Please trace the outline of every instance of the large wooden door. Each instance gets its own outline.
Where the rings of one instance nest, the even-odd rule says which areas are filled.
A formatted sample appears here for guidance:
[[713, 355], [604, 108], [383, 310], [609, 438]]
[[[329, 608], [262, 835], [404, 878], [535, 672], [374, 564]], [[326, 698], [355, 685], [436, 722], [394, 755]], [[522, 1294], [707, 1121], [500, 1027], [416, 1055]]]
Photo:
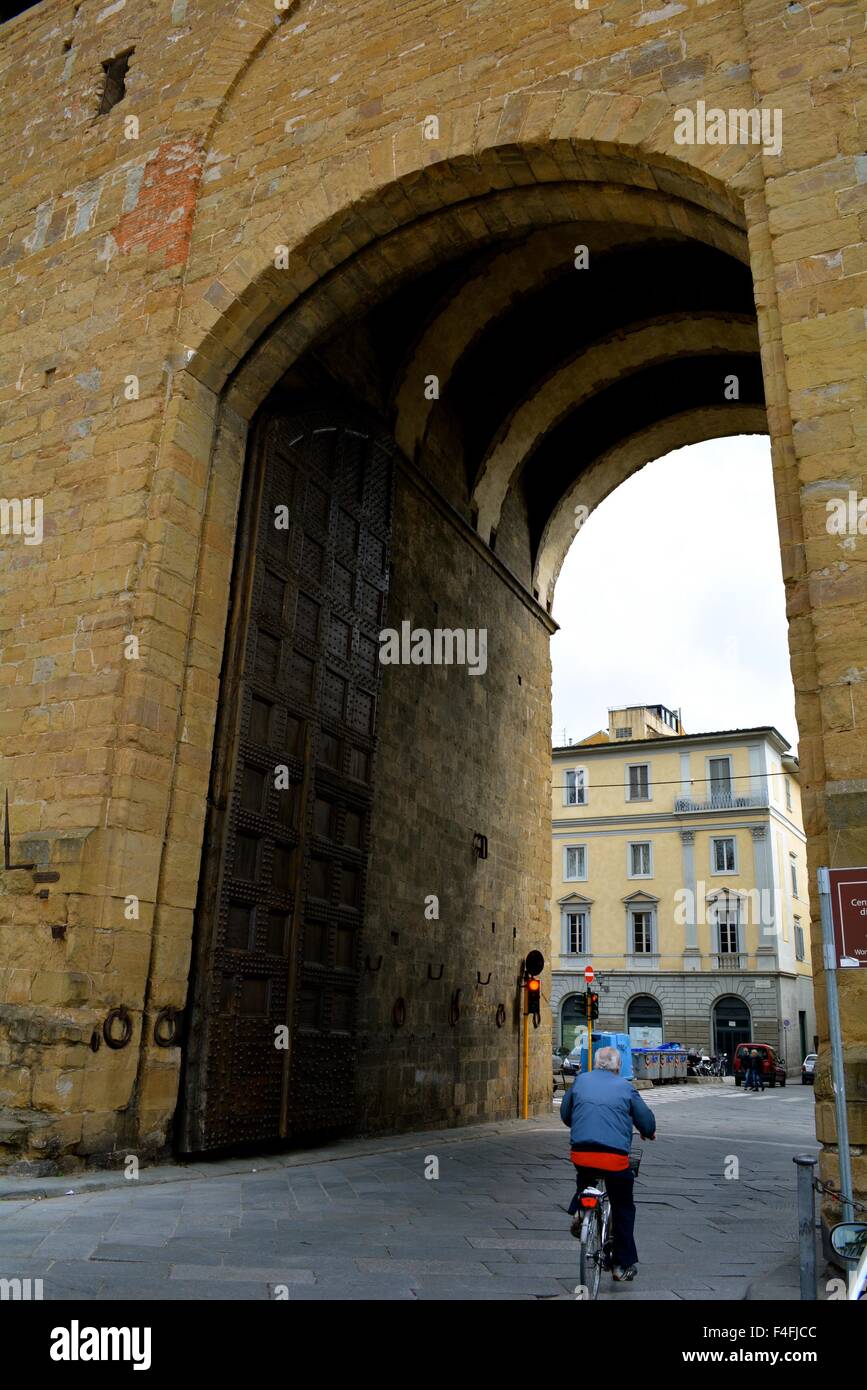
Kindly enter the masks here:
[[393, 446], [387, 437], [332, 412], [264, 419], [253, 440], [242, 502], [196, 927], [179, 1145], [185, 1153], [346, 1129], [352, 1122], [357, 996], [365, 899], [379, 670], [378, 652], [388, 581]]

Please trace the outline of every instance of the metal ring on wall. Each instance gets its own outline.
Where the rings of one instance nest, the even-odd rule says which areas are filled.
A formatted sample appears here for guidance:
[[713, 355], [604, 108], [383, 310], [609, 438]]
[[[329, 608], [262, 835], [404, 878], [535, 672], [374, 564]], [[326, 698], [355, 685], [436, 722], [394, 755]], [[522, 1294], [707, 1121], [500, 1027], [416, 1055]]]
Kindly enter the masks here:
[[460, 1008], [459, 1003], [461, 991], [458, 987], [454, 992], [451, 998], [449, 1008], [448, 1019], [450, 1026], [456, 1026], [460, 1018]]
[[392, 1014], [392, 1020], [395, 1027], [399, 1027], [403, 1026], [406, 1020], [407, 1008], [405, 1000], [400, 996], [394, 1003]]
[[497, 1008], [495, 1018], [496, 1026], [501, 1029], [504, 1025], [506, 1020], [506, 1009], [504, 1004], [500, 1003]]
[[[162, 1009], [157, 1015], [154, 1024], [153, 1036], [155, 1044], [161, 1047], [170, 1047], [179, 1044], [180, 1025], [179, 1020], [181, 1011], [173, 1006]], [[168, 1027], [169, 1032], [167, 1037], [163, 1031], [164, 1025]]]
[[[132, 1036], [133, 1028], [132, 1019], [124, 1005], [109, 1011], [103, 1024], [102, 1032], [106, 1045], [113, 1050], [120, 1050], [128, 1044]], [[112, 1024], [118, 1020], [122, 1026], [122, 1032], [120, 1038], [115, 1038], [112, 1033]]]

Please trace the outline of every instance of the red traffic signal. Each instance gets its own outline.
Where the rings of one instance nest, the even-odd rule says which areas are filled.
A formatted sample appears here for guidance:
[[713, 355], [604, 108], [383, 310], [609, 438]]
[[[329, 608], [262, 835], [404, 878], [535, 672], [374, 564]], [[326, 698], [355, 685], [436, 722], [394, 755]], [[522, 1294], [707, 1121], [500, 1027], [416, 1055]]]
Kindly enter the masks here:
[[530, 978], [527, 982], [527, 1014], [533, 1016], [540, 1017], [541, 986], [539, 979], [535, 978]]
[[596, 992], [588, 992], [588, 996], [590, 1011], [590, 1019], [595, 1021], [599, 1016], [599, 994]]

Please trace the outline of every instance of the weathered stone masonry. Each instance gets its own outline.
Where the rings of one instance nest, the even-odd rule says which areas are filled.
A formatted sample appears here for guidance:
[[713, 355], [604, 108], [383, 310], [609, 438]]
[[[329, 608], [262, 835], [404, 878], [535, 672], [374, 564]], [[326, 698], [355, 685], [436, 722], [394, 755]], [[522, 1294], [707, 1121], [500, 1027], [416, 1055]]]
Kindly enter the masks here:
[[[242, 473], [249, 422], [275, 390], [327, 388], [377, 414], [408, 457], [398, 471], [389, 619], [489, 629], [489, 675], [395, 667], [384, 672], [364, 952], [384, 963], [361, 984], [359, 1125], [390, 1127], [514, 1114], [518, 1031], [511, 1006], [520, 956], [545, 939], [549, 728], [546, 612], [578, 501], [594, 505], [624, 477], [673, 444], [767, 427], [771, 435], [811, 869], [867, 860], [866, 538], [828, 535], [825, 501], [865, 489], [864, 17], [859, 4], [770, 0], [529, 6], [524, 0], [394, 5], [222, 0], [109, 5], [48, 0], [2, 29], [4, 219], [1, 243], [3, 496], [45, 499], [43, 544], [3, 536], [2, 756], [12, 815], [13, 857], [60, 874], [44, 886], [23, 870], [4, 874], [0, 942], [0, 1095], [4, 1154], [38, 1161], [164, 1148], [177, 1102], [182, 1050], [153, 1043], [156, 1014], [185, 1004]], [[675, 111], [701, 100], [709, 107], [782, 110], [783, 149], [675, 143]], [[850, 973], [841, 979], [856, 1184], [867, 1188], [864, 984]], [[816, 1090], [824, 1175], [834, 1177], [833, 1104], [824, 1050]], [[133, 1039], [120, 1051], [87, 1045], [112, 1007], [128, 1009]], [[131, 50], [125, 97], [99, 117], [105, 62]], [[534, 1040], [533, 1105], [545, 1104], [549, 1080], [545, 1029]], [[744, 385], [728, 408], [715, 385], [734, 368]], [[492, 989], [510, 1005], [505, 1027], [491, 1024]], [[491, 857], [475, 862], [467, 838], [489, 834]], [[576, 244], [590, 247], [590, 279], [571, 265]], [[423, 899], [441, 894], [441, 921], [424, 923]], [[465, 1007], [456, 1027], [443, 1016], [457, 987]], [[407, 998], [410, 1022], [393, 1030], [395, 996]]]

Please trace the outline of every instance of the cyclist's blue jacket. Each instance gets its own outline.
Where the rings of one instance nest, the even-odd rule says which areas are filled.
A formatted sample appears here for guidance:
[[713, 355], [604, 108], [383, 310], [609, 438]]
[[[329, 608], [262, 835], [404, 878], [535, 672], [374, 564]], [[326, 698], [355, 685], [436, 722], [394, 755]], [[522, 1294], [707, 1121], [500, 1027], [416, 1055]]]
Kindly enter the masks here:
[[615, 1073], [599, 1069], [578, 1075], [564, 1096], [560, 1112], [561, 1118], [570, 1128], [572, 1148], [578, 1150], [601, 1149], [628, 1154], [634, 1126], [644, 1138], [656, 1133], [656, 1124], [654, 1114], [629, 1082]]

